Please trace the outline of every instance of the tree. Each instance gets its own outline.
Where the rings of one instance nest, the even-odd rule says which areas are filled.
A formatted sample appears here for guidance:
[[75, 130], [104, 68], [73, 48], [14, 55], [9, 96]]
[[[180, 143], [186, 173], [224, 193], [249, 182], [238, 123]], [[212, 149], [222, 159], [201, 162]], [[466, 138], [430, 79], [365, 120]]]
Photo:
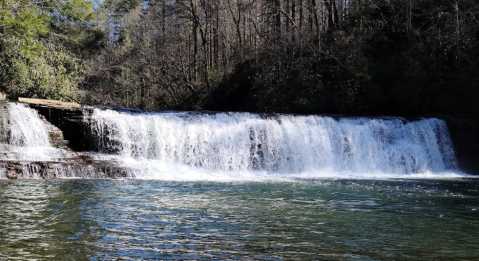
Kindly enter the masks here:
[[62, 1], [33, 1], [23, 0], [19, 1], [7, 0], [2, 0], [0, 8], [0, 65], [0, 88], [9, 93], [12, 98], [20, 96], [43, 98], [64, 99], [69, 100], [74, 99], [75, 92], [86, 71], [86, 65], [81, 59], [81, 54], [86, 49], [91, 50], [99, 41], [101, 34], [90, 28], [88, 23], [93, 19], [93, 6], [91, 2], [78, 0]]
[[[152, 1], [106, 0], [96, 12], [108, 15], [99, 23], [108, 40], [91, 62], [91, 67], [82, 87], [86, 94], [84, 101], [109, 105], [151, 109], [200, 109], [265, 111], [307, 113], [385, 114], [428, 114], [452, 112], [464, 115], [479, 113], [477, 84], [478, 54], [478, 3], [472, 0], [437, 1], [383, 0], [226, 0], [162, 0]], [[88, 28], [87, 24], [76, 21], [77, 26]], [[78, 50], [86, 51], [85, 45], [79, 45]]]

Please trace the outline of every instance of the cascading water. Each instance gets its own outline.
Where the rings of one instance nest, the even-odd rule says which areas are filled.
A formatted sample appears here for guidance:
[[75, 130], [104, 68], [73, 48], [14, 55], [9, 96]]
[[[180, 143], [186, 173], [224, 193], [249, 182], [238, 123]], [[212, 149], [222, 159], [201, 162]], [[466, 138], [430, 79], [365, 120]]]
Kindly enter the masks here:
[[[453, 174], [457, 167], [453, 149], [445, 123], [441, 120], [431, 119], [409, 122], [400, 118], [345, 118], [337, 120], [330, 117], [278, 115], [263, 116], [258, 114], [240, 113], [214, 113], [210, 114], [179, 112], [151, 113], [93, 109], [93, 115], [84, 117], [90, 125], [93, 147], [98, 153], [91, 153], [96, 163], [88, 164], [63, 160], [75, 156], [70, 152], [51, 146], [48, 130], [36, 111], [23, 104], [5, 103], [0, 112], [0, 162], [22, 161], [21, 170], [23, 177], [38, 178], [42, 176], [65, 177], [123, 177], [132, 176], [172, 180], [248, 180], [290, 178], [325, 178], [346, 177], [363, 178], [444, 176]], [[0, 176], [5, 176], [5, 165], [0, 172]], [[119, 161], [120, 167], [109, 168]], [[50, 162], [47, 167], [40, 162]]]
[[[17, 174], [24, 178], [40, 178], [39, 174], [46, 171], [45, 163], [55, 161], [66, 156], [68, 152], [55, 148], [50, 144], [48, 131], [45, 124], [40, 118], [37, 112], [24, 104], [16, 103], [3, 102], [0, 111], [0, 178], [5, 178], [12, 175], [7, 173], [7, 168], [13, 168], [15, 178], [18, 178]], [[65, 173], [58, 173], [57, 177], [64, 176]]]
[[[121, 170], [115, 173], [101, 164], [84, 164], [81, 162], [69, 161], [65, 158], [73, 158], [79, 155], [64, 149], [54, 147], [50, 144], [49, 133], [45, 123], [39, 116], [36, 110], [29, 108], [26, 104], [3, 102], [0, 111], [0, 178], [35, 178], [52, 177], [63, 178], [72, 177], [95, 178], [111, 176], [117, 175]], [[127, 176], [129, 175], [121, 172], [122, 176]]]
[[134, 169], [137, 176], [172, 180], [219, 179], [296, 178], [347, 177], [366, 178], [437, 175], [456, 169], [456, 160], [446, 125], [443, 121], [436, 119], [427, 119], [409, 122], [401, 118], [345, 118], [337, 120], [330, 117], [277, 115], [266, 117], [257, 114], [241, 113], [218, 113], [210, 114], [166, 112], [162, 113], [137, 113], [95, 109], [89, 120], [94, 143], [97, 152], [114, 154], [124, 165]]
[[56, 127], [41, 119], [36, 110], [32, 109], [25, 104], [20, 103], [0, 102], [0, 178], [110, 178], [131, 177], [131, 171], [117, 166], [116, 162], [109, 160], [102, 160], [106, 157], [100, 157], [96, 160], [87, 153], [82, 153], [74, 152], [64, 147], [55, 147], [51, 145], [50, 138], [51, 133], [54, 141], [59, 141], [62, 135], [58, 136], [60, 131]]
[[0, 160], [19, 160], [42, 161], [49, 161], [54, 160], [63, 156], [59, 150], [51, 146], [49, 139], [48, 132], [44, 123], [39, 117], [36, 111], [23, 104], [10, 103], [6, 103], [0, 115], [0, 149], [3, 153], [0, 154]]

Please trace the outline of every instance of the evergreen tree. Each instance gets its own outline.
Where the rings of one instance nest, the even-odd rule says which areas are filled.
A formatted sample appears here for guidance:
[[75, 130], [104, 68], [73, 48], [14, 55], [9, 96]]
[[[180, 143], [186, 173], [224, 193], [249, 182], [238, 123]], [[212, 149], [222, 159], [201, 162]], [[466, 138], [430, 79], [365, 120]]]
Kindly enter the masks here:
[[0, 89], [8, 93], [12, 99], [20, 96], [69, 100], [75, 99], [75, 95], [87, 69], [86, 63], [82, 59], [85, 50], [98, 50], [98, 44], [102, 36], [100, 32], [93, 30], [89, 24], [94, 18], [93, 2], [79, 0], [70, 0], [64, 1], [54, 0], [50, 1], [6, 0], [1, 0], [0, 11]]

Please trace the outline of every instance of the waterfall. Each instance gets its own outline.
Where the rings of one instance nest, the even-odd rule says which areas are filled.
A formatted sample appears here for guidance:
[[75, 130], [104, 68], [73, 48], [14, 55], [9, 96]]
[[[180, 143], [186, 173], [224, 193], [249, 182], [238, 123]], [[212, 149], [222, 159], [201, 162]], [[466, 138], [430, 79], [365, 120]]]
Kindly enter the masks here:
[[454, 151], [445, 122], [437, 119], [424, 119], [416, 121], [408, 121], [402, 118], [336, 118], [312, 115], [306, 116], [253, 114], [249, 113], [149, 112], [122, 111], [106, 109], [93, 109], [84, 115], [84, 121], [89, 127], [93, 153], [79, 153], [51, 146], [49, 137], [52, 126], [43, 121], [36, 111], [21, 103], [2, 103], [0, 109], [0, 177], [47, 178], [64, 178], [75, 177], [88, 178], [133, 177], [172, 180], [251, 180], [305, 178], [374, 178], [459, 177]]
[[50, 133], [57, 135], [58, 129], [41, 118], [38, 114], [36, 110], [32, 109], [25, 104], [20, 103], [0, 102], [0, 178], [27, 178], [31, 179], [46, 178], [94, 178], [131, 177], [132, 172], [127, 169], [116, 167], [117, 163], [107, 159], [107, 157], [99, 156], [97, 160], [88, 153], [76, 153], [65, 148], [57, 148], [52, 146], [50, 142]]
[[237, 177], [241, 175], [248, 177], [262, 175], [266, 177], [339, 177], [343, 175], [358, 177], [398, 176], [431, 175], [453, 171], [457, 168], [454, 152], [445, 122], [437, 119], [426, 119], [410, 122], [401, 118], [343, 118], [338, 120], [330, 117], [312, 116], [272, 115], [268, 116], [246, 113], [204, 113], [172, 112], [154, 113], [105, 110], [95, 109], [89, 120], [95, 148], [98, 152], [112, 155], [136, 171], [136, 175], [157, 178], [201, 179], [206, 175]]
[[11, 135], [9, 143], [14, 146], [37, 147], [50, 147], [48, 132], [43, 121], [39, 117], [35, 110], [29, 108], [22, 104], [9, 103], [10, 108], [9, 110], [11, 125]]
[[21, 103], [5, 103], [0, 111], [0, 149], [2, 152], [0, 155], [0, 160], [27, 160], [50, 161], [55, 159], [61, 157], [61, 152], [51, 146], [47, 129], [44, 122], [41, 120], [36, 111]]
[[4, 178], [8, 177], [7, 170], [9, 167], [14, 169], [13, 173], [22, 173], [21, 177], [38, 178], [39, 166], [35, 164], [31, 164], [32, 161], [51, 161], [56, 159], [62, 155], [59, 150], [51, 146], [47, 129], [43, 121], [41, 120], [36, 111], [23, 104], [2, 102], [0, 109], [0, 178]]

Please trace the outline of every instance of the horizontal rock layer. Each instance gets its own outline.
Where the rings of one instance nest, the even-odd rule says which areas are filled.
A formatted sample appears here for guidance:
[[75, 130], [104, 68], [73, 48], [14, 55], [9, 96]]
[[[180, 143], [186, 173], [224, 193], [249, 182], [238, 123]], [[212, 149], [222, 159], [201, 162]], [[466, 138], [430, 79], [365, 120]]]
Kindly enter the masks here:
[[93, 162], [87, 163], [79, 161], [75, 162], [43, 162], [21, 161], [0, 161], [0, 176], [10, 179], [39, 178], [42, 179], [65, 178], [122, 178], [131, 177], [130, 171], [116, 166], [108, 162]]

